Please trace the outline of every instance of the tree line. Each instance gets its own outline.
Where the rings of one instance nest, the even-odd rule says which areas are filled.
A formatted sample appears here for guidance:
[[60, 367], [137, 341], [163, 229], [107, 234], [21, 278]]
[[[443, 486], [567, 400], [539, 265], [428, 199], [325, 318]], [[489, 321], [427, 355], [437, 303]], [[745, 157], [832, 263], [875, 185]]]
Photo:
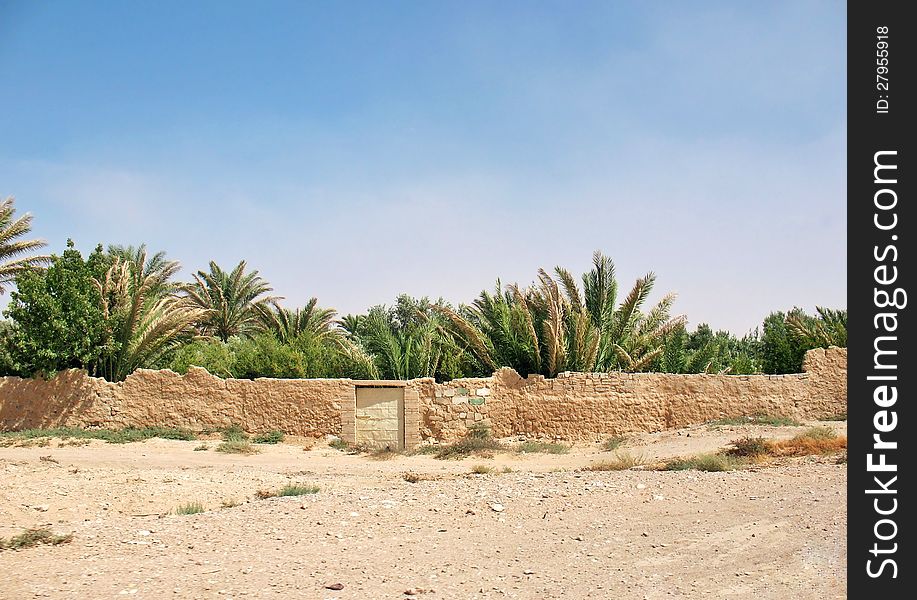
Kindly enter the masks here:
[[650, 271], [628, 288], [620, 288], [613, 260], [596, 251], [591, 269], [578, 279], [567, 269], [539, 270], [535, 282], [527, 286], [496, 284], [492, 291], [483, 290], [472, 303], [454, 306], [446, 301], [400, 295], [392, 305], [375, 305], [363, 314], [342, 315], [312, 299], [300, 308], [285, 307], [268, 282], [243, 261], [228, 270], [213, 262], [184, 283], [175, 279], [181, 265], [162, 252], [150, 253], [146, 246], [99, 245], [85, 258], [70, 240], [61, 255], [38, 255], [44, 241], [23, 239], [31, 232], [31, 214], [16, 217], [12, 197], [0, 202], [0, 293], [10, 287], [10, 301], [0, 325], [0, 375], [45, 376], [73, 367], [118, 382], [138, 368], [169, 368], [182, 373], [198, 365], [219, 376], [239, 378], [273, 377], [284, 378], [338, 377], [402, 379], [433, 377], [440, 381], [469, 376], [485, 376], [506, 365], [524, 376], [534, 373], [551, 377], [562, 371], [610, 372], [729, 373], [799, 373], [805, 351], [814, 347], [846, 346], [846, 310], [818, 308], [813, 316], [798, 308], [769, 314], [758, 329], [742, 337], [701, 324], [689, 331], [684, 315], [673, 315], [674, 292], [648, 305], [657, 277]]

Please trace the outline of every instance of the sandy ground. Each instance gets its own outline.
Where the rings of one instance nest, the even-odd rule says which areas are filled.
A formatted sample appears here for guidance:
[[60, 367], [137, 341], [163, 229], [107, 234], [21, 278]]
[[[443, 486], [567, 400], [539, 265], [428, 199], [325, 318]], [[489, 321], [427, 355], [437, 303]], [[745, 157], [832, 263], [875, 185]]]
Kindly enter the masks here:
[[[846, 598], [846, 466], [826, 457], [784, 460], [777, 465], [723, 473], [643, 471], [595, 472], [578, 470], [610, 456], [597, 444], [578, 445], [565, 455], [513, 455], [445, 461], [426, 456], [399, 456], [386, 461], [342, 454], [322, 444], [292, 440], [249, 456], [221, 454], [194, 450], [201, 442], [151, 441], [117, 446], [103, 443], [0, 448], [0, 537], [10, 537], [29, 527], [47, 526], [57, 533], [74, 533], [71, 544], [0, 552], [0, 598], [271, 598], [360, 599], [393, 598], [473, 598]], [[715, 450], [741, 436], [791, 437], [800, 427], [704, 427], [631, 437], [623, 448], [648, 460]], [[277, 489], [288, 483], [316, 484], [322, 489], [315, 495], [257, 500], [256, 491]], [[201, 502], [208, 512], [187, 516], [168, 514], [186, 502]], [[513, 472], [473, 476], [470, 468], [480, 464]], [[432, 478], [411, 484], [403, 479], [408, 471]], [[829, 423], [845, 435], [846, 423]]]

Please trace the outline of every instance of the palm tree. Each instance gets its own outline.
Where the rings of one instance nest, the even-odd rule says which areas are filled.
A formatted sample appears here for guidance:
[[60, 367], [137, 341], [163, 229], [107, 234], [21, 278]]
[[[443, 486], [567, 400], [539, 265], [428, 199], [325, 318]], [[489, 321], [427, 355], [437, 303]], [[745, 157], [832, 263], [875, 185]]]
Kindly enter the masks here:
[[0, 202], [0, 294], [4, 293], [6, 285], [15, 279], [20, 272], [46, 264], [50, 260], [49, 256], [31, 254], [35, 251], [45, 246], [46, 242], [40, 239], [28, 240], [17, 239], [30, 233], [32, 217], [30, 213], [26, 213], [15, 219], [14, 197], [8, 197]]
[[140, 268], [140, 274], [144, 277], [150, 277], [151, 294], [156, 295], [175, 291], [180, 287], [170, 279], [180, 268], [179, 262], [167, 260], [165, 251], [160, 251], [149, 257], [146, 244], [142, 244], [138, 247], [117, 245], [109, 245], [107, 253], [111, 258], [125, 262], [129, 262]]
[[257, 270], [246, 273], [246, 263], [243, 259], [231, 272], [224, 271], [212, 260], [209, 265], [210, 272], [200, 271], [194, 275], [194, 282], [183, 288], [191, 302], [206, 312], [201, 325], [202, 333], [216, 337], [225, 342], [232, 336], [250, 336], [263, 330], [267, 313], [279, 297], [265, 295], [273, 290], [266, 281], [259, 276]]
[[653, 272], [637, 280], [627, 297], [616, 308], [618, 287], [613, 261], [596, 251], [593, 256], [593, 269], [582, 276], [582, 291], [570, 271], [556, 267], [553, 276], [540, 269], [537, 283], [524, 290], [515, 285], [508, 286], [504, 293], [498, 282], [495, 294], [483, 292], [473, 304], [458, 311], [440, 310], [449, 318], [452, 334], [466, 342], [469, 349], [487, 367], [511, 366], [522, 374], [537, 373], [553, 376], [564, 370], [591, 371], [646, 370], [663, 351], [665, 334], [684, 322], [684, 317], [669, 317], [675, 294], [667, 295], [647, 312], [641, 311], [656, 281]]
[[810, 317], [800, 310], [790, 312], [785, 319], [791, 333], [807, 348], [814, 348], [834, 346], [847, 347], [847, 311], [820, 307], [816, 307], [818, 317]]
[[303, 335], [307, 335], [316, 340], [321, 340], [342, 335], [343, 331], [337, 325], [335, 318], [337, 313], [334, 309], [318, 307], [318, 299], [313, 297], [304, 307], [293, 310], [283, 307], [277, 302], [271, 302], [268, 310], [263, 313], [264, 327], [276, 336], [282, 343], [287, 344]]
[[171, 285], [168, 281], [180, 267], [176, 261], [165, 261], [162, 252], [152, 257], [159, 267], [150, 271], [145, 248], [141, 246], [132, 259], [123, 259], [117, 255], [103, 279], [92, 279], [101, 297], [103, 314], [108, 325], [108, 339], [99, 372], [110, 381], [120, 381], [137, 368], [152, 367], [163, 354], [173, 348], [192, 332], [194, 324], [204, 316], [205, 311], [187, 299], [166, 291]]

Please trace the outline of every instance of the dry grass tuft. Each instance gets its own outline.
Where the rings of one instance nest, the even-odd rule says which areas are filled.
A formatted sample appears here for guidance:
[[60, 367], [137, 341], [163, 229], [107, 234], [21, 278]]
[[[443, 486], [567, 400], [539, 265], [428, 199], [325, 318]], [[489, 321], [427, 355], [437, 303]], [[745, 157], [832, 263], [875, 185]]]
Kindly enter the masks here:
[[53, 534], [48, 528], [33, 528], [8, 539], [0, 538], [0, 550], [17, 550], [36, 546], [40, 544], [55, 545], [59, 545], [71, 542], [73, 538], [73, 534], [59, 535]]
[[174, 512], [177, 515], [189, 515], [198, 514], [204, 512], [205, 510], [202, 504], [198, 502], [191, 502], [186, 504], [178, 506]]
[[261, 451], [252, 445], [249, 441], [245, 440], [222, 441], [215, 449], [218, 452], [232, 454], [253, 454], [258, 453]]
[[711, 454], [703, 454], [690, 457], [678, 458], [672, 460], [666, 463], [663, 469], [668, 471], [689, 470], [695, 470], [709, 472], [720, 472], [733, 470], [744, 465], [746, 461], [742, 458], [735, 457], [721, 453], [715, 453]]
[[643, 456], [637, 456], [633, 455], [628, 452], [619, 452], [611, 459], [593, 463], [585, 469], [589, 471], [620, 471], [627, 470], [646, 464]]
[[788, 440], [770, 442], [770, 454], [776, 456], [802, 456], [832, 454], [847, 450], [847, 437], [839, 436], [832, 432], [832, 437], [825, 437], [821, 434], [817, 433], [813, 435], [802, 434]]

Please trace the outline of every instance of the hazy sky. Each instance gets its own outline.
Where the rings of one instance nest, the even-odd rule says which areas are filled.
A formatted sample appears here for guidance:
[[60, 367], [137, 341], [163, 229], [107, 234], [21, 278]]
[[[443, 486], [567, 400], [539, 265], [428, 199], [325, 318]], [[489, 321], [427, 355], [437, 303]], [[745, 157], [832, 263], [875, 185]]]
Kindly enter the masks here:
[[185, 276], [214, 260], [228, 268], [244, 257], [294, 306], [313, 296], [345, 313], [392, 301], [400, 291], [467, 302], [496, 281], [530, 283], [539, 267], [562, 265], [580, 274], [597, 248], [615, 258], [623, 287], [650, 269], [658, 274], [657, 295], [677, 290], [676, 313], [742, 334], [773, 309], [846, 305], [846, 5], [840, 2], [280, 2], [71, 2], [0, 2], [0, 196], [15, 195], [18, 209], [34, 214], [34, 232], [59, 253], [69, 236], [85, 251], [100, 243], [147, 244], [182, 262]]

